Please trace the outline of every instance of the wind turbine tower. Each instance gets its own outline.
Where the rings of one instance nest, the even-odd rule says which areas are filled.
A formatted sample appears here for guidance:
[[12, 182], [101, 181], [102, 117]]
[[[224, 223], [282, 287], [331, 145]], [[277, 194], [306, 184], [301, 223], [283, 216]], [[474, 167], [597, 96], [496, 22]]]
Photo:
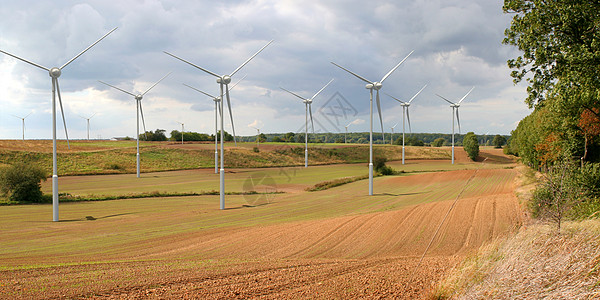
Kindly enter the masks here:
[[304, 98], [295, 93], [280, 87], [283, 90], [301, 99], [305, 105], [305, 168], [309, 167], [308, 166], [308, 117], [310, 113], [311, 127], [314, 135], [314, 123], [313, 119], [311, 106], [313, 101], [317, 95], [321, 93], [334, 79], [332, 79], [324, 86], [310, 98]]
[[56, 94], [58, 98], [64, 125], [66, 137], [68, 143], [68, 136], [60, 92], [58, 80], [64, 68], [91, 48], [102, 40], [118, 28], [114, 28], [88, 47], [60, 67], [56, 67], [48, 68], [38, 64], [1, 50], [0, 51], [1, 52], [24, 62], [49, 72], [52, 82], [52, 121], [53, 143], [53, 174], [52, 178], [53, 208], [53, 221], [59, 221], [59, 216], [58, 205], [59, 201], [58, 194], [57, 156], [56, 127]]
[[455, 122], [454, 120], [454, 116], [456, 113], [456, 119], [458, 124], [459, 132], [460, 135], [460, 125], [459, 114], [458, 110], [462, 101], [473, 91], [474, 87], [462, 97], [458, 102], [454, 103], [438, 94], [436, 94], [436, 95], [444, 100], [449, 103], [450, 103], [450, 107], [452, 108], [452, 164], [454, 164], [455, 154], [454, 146], [455, 139], [455, 135], [454, 126]]
[[143, 112], [142, 105], [142, 100], [145, 94], [147, 93], [165, 78], [171, 74], [171, 72], [169, 72], [144, 92], [137, 95], [117, 87], [104, 82], [99, 80], [99, 82], [122, 92], [127, 94], [133, 96], [136, 101], [136, 140], [137, 144], [136, 163], [136, 174], [139, 179], [140, 177], [140, 161], [139, 140], [139, 126], [140, 114], [141, 116], [144, 130], [144, 134], [146, 134], [146, 130]]
[[385, 75], [382, 78], [379, 82], [369, 80], [339, 65], [331, 61], [331, 63], [345, 71], [353, 75], [359, 79], [367, 83], [365, 87], [367, 89], [370, 91], [370, 137], [369, 168], [369, 195], [373, 195], [373, 90], [377, 91], [376, 92], [376, 99], [380, 122], [381, 123], [382, 135], [383, 137], [383, 124], [381, 112], [380, 100], [379, 95], [379, 91], [382, 87], [382, 83], [415, 51], [413, 50], [401, 61]]
[[[219, 118], [218, 111], [220, 114], [220, 108], [219, 104], [222, 98], [221, 96], [217, 97], [207, 93], [201, 90], [191, 86], [183, 83], [183, 85], [194, 90], [203, 94], [213, 99], [215, 106], [215, 135], [214, 133], [215, 139], [215, 174], [219, 174], [218, 165], [218, 159], [219, 161], [218, 152], [218, 122]], [[230, 87], [229, 88], [229, 92], [246, 77], [246, 75], [243, 77]], [[233, 121], [230, 125], [234, 126]]]
[[[231, 120], [233, 125], [233, 117], [231, 113], [231, 106], [229, 92], [229, 84], [231, 81], [231, 77], [236, 73], [269, 45], [274, 41], [272, 40], [269, 42], [253, 55], [232, 72], [228, 75], [220, 75], [199, 66], [165, 51], [162, 51], [166, 54], [184, 62], [217, 78], [216, 80], [220, 87], [221, 100], [226, 96]], [[225, 176], [224, 163], [224, 140], [223, 101], [220, 102], [221, 110], [221, 114], [220, 118], [221, 128], [220, 136], [221, 140], [221, 149], [220, 158], [221, 162], [220, 175], [220, 209], [225, 210], [225, 203], [224, 199], [225, 191], [225, 181], [224, 174]], [[235, 142], [235, 129], [232, 124], [232, 129]]]
[[25, 120], [28, 116], [32, 114], [33, 113], [30, 113], [24, 117], [20, 117], [15, 115], [11, 115], [17, 118], [22, 120], [22, 140], [24, 141], [25, 124]]
[[412, 132], [410, 122], [409, 111], [409, 107], [413, 100], [424, 90], [427, 85], [426, 83], [408, 102], [405, 102], [394, 97], [388, 94], [387, 95], [389, 96], [400, 103], [403, 109], [403, 121], [402, 119], [403, 124], [402, 129], [403, 129], [402, 142], [402, 164], [405, 164], [405, 118], [407, 119], [409, 128], [409, 131]]

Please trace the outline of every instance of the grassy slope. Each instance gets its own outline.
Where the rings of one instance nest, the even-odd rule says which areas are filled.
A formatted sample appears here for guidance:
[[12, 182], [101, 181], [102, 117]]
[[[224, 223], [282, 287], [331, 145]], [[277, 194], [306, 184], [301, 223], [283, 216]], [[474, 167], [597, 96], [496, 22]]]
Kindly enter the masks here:
[[490, 244], [481, 248], [477, 253], [463, 262], [462, 266], [440, 284], [436, 293], [436, 298], [477, 299], [597, 299], [600, 295], [600, 250], [600, 220], [588, 220], [580, 222], [566, 222], [561, 232], [557, 233], [555, 225], [537, 224], [524, 228], [516, 235]]
[[[60, 142], [58, 156], [58, 176], [71, 175], [136, 173], [136, 152], [135, 141], [75, 141], [71, 143], [71, 149], [67, 149], [65, 142]], [[214, 167], [214, 149], [211, 143], [181, 145], [174, 143], [142, 142], [140, 151], [142, 172], [151, 172]], [[232, 144], [225, 145], [225, 162], [227, 168], [250, 168], [292, 166], [300, 166], [304, 164], [304, 148], [302, 144], [262, 144], [259, 152], [253, 152], [254, 143], [239, 143], [237, 147]], [[50, 173], [52, 166], [51, 141], [0, 141], [0, 165], [9, 164], [14, 161], [24, 161], [39, 165]], [[309, 160], [311, 165], [367, 162], [369, 149], [368, 145], [320, 144], [310, 144], [309, 149]], [[407, 159], [449, 159], [449, 153], [447, 148], [407, 147]], [[374, 152], [376, 156], [384, 156], [391, 160], [401, 160], [401, 146], [376, 145]]]

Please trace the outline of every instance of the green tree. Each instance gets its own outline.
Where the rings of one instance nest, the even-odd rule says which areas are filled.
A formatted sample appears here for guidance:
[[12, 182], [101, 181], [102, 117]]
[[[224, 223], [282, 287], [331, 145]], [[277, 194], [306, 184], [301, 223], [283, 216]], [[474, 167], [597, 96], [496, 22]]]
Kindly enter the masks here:
[[496, 148], [502, 148], [502, 146], [506, 143], [506, 139], [505, 137], [498, 134], [496, 135], [495, 135], [492, 141], [492, 145]]
[[508, 66], [515, 69], [511, 74], [516, 83], [526, 78], [529, 83], [527, 104], [531, 107], [544, 101], [549, 93], [556, 87], [557, 80], [564, 80], [577, 86], [600, 87], [600, 69], [598, 65], [600, 58], [600, 35], [598, 35], [600, 20], [600, 2], [587, 0], [543, 1], [535, 0], [504, 0], [503, 12], [514, 14], [510, 27], [505, 30], [505, 38], [503, 43], [516, 46], [524, 53], [515, 59], [509, 59]]
[[167, 141], [167, 138], [165, 134], [165, 130], [161, 129], [157, 129], [156, 131], [146, 131], [145, 134], [140, 134], [139, 137], [140, 140], [153, 141]]
[[440, 147], [444, 145], [445, 141], [445, 139], [443, 138], [438, 138], [436, 139], [432, 142], [432, 146], [435, 147]]
[[476, 136], [473, 132], [468, 132], [465, 136], [463, 140], [463, 146], [469, 157], [474, 161], [476, 160], [479, 155], [479, 145], [478, 140]]
[[0, 191], [12, 201], [23, 202], [41, 202], [42, 198], [41, 185], [40, 183], [43, 179], [45, 182], [47, 176], [46, 172], [40, 167], [28, 163], [18, 162], [10, 166], [4, 167], [0, 173]]

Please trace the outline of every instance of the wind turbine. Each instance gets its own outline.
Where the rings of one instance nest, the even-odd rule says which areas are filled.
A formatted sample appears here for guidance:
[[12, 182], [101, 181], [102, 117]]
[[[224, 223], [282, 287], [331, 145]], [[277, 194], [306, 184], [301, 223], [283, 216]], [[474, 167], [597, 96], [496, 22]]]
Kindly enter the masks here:
[[379, 91], [382, 87], [382, 82], [386, 79], [414, 52], [413, 50], [401, 61], [385, 75], [382, 78], [379, 82], [371, 81], [331, 61], [331, 63], [345, 71], [351, 74], [367, 83], [366, 87], [370, 92], [370, 137], [369, 170], [369, 195], [373, 195], [373, 90], [376, 90], [376, 97], [377, 107], [379, 115], [383, 137], [383, 124], [380, 104]]
[[[203, 91], [191, 86], [184, 83], [183, 84], [183, 85], [207, 96], [212, 98], [215, 103], [215, 174], [219, 173], [218, 172], [218, 120], [218, 116], [217, 112], [218, 110], [220, 114], [220, 106], [218, 105], [221, 101], [221, 97], [216, 97]], [[245, 74], [244, 77], [243, 77], [230, 87], [229, 88], [230, 91], [247, 76]], [[232, 122], [232, 126], [233, 128], [233, 124]]]
[[165, 78], [171, 74], [171, 72], [169, 72], [144, 92], [137, 95], [102, 81], [99, 82], [122, 92], [127, 94], [133, 96], [136, 101], [136, 116], [137, 120], [136, 135], [137, 148], [136, 159], [136, 172], [138, 179], [140, 176], [140, 162], [139, 141], [139, 125], [140, 113], [141, 115], [144, 130], [144, 134], [146, 134], [146, 130], [142, 106], [141, 100], [142, 101], [144, 95], [147, 93]]
[[91, 48], [102, 40], [111, 33], [117, 29], [116, 27], [103, 36], [60, 67], [56, 67], [48, 68], [38, 64], [1, 50], [0, 51], [5, 54], [49, 72], [49, 75], [52, 79], [52, 122], [53, 144], [53, 174], [52, 178], [53, 208], [53, 221], [59, 221], [58, 205], [59, 203], [58, 192], [57, 157], [56, 126], [56, 95], [58, 94], [59, 105], [60, 105], [67, 142], [69, 145], [65, 118], [63, 109], [58, 80], [64, 68]]
[[393, 136], [395, 127], [399, 124], [397, 122], [394, 126], [390, 127], [391, 131], [390, 141], [390, 145], [393, 145]]
[[323, 91], [334, 79], [332, 79], [324, 86], [310, 98], [304, 98], [295, 93], [280, 87], [283, 90], [301, 99], [305, 105], [305, 168], [309, 167], [308, 166], [308, 117], [310, 113], [311, 127], [314, 135], [314, 125], [311, 106], [313, 101], [315, 97]]
[[462, 101], [473, 91], [474, 87], [472, 87], [458, 102], [454, 103], [438, 94], [436, 94], [436, 95], [444, 100], [449, 103], [450, 103], [450, 107], [452, 108], [452, 119], [453, 117], [452, 124], [452, 164], [454, 164], [454, 158], [455, 157], [454, 146], [454, 115], [456, 110], [456, 119], [458, 124], [459, 130], [459, 135], [460, 133], [460, 123], [458, 110]]
[[94, 116], [95, 116], [96, 113], [95, 113], [90, 116], [91, 117], [86, 118], [80, 115], [79, 116], [87, 121], [87, 139], [89, 142], [90, 138], [89, 134], [90, 130], [90, 119]]
[[33, 113], [30, 113], [24, 117], [20, 117], [15, 115], [11, 115], [22, 120], [22, 138], [24, 142], [25, 123], [25, 120], [28, 116], [32, 114]]
[[402, 144], [402, 164], [406, 163], [405, 162], [405, 116], [408, 121], [408, 124], [410, 132], [412, 132], [410, 122], [409, 111], [409, 107], [411, 103], [424, 89], [427, 85], [428, 84], [426, 84], [407, 102], [405, 102], [394, 97], [388, 94], [387, 95], [399, 102], [400, 102], [403, 109], [403, 132], [402, 139], [403, 137]]
[[183, 138], [184, 130], [184, 123], [176, 121], [177, 123], [181, 124], [182, 129], [181, 134], [182, 135], [181, 140], [182, 146], [184, 142], [184, 136]]
[[257, 144], [257, 148], [259, 147], [260, 131], [260, 129], [256, 127], [251, 127], [257, 130], [257, 139], [256, 137]]
[[[271, 40], [257, 52], [249, 58], [231, 73], [228, 75], [219, 75], [206, 69], [196, 65], [188, 61], [178, 57], [165, 51], [164, 53], [182, 61], [211, 75], [217, 77], [217, 82], [220, 86], [220, 91], [221, 99], [223, 99], [224, 91], [226, 96], [232, 124], [232, 129], [234, 137], [234, 142], [236, 142], [235, 129], [233, 125], [233, 117], [231, 113], [231, 108], [229, 92], [229, 88], [228, 86], [231, 81], [231, 77], [236, 73], [269, 45], [274, 41]], [[224, 196], [225, 191], [224, 174], [225, 173], [224, 166], [224, 142], [223, 101], [220, 102], [221, 125], [221, 157], [220, 180], [220, 208], [221, 210], [225, 209]]]
[[345, 137], [344, 141], [345, 145], [347, 143], [347, 139], [348, 127], [356, 121], [356, 120], [349, 123], [345, 126], [345, 134], [344, 139]]

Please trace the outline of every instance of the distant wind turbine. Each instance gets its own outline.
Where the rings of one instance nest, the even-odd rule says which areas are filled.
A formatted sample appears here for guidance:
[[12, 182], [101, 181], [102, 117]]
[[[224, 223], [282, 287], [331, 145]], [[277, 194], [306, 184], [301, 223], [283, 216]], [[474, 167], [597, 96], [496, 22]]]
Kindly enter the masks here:
[[313, 119], [311, 106], [313, 101], [317, 95], [321, 93], [334, 79], [332, 79], [324, 86], [310, 98], [304, 98], [295, 93], [280, 87], [283, 90], [301, 99], [305, 105], [305, 168], [308, 167], [308, 117], [310, 113], [311, 127], [314, 135], [314, 123]]
[[144, 130], [144, 134], [146, 134], [146, 130], [143, 111], [141, 102], [143, 98], [143, 96], [147, 93], [153, 88], [160, 82], [172, 73], [170, 72], [165, 75], [159, 80], [151, 86], [144, 92], [137, 95], [102, 81], [99, 82], [122, 92], [127, 94], [133, 96], [136, 101], [136, 121], [137, 119], [136, 126], [137, 124], [136, 131], [137, 152], [136, 155], [136, 172], [138, 179], [140, 176], [140, 163], [139, 140], [139, 120], [141, 115]]
[[93, 114], [89, 117], [87, 118], [80, 115], [78, 116], [86, 120], [87, 122], [87, 138], [88, 142], [90, 139], [90, 119], [94, 116], [95, 116], [96, 113]]
[[369, 169], [369, 195], [373, 195], [373, 90], [377, 91], [376, 92], [376, 97], [377, 107], [381, 124], [382, 134], [383, 136], [383, 124], [381, 112], [380, 100], [379, 95], [379, 91], [382, 87], [382, 82], [386, 79], [414, 52], [414, 49], [401, 61], [385, 75], [382, 78], [379, 82], [369, 80], [339, 65], [331, 61], [331, 63], [367, 83], [366, 87], [370, 92], [370, 136]]
[[394, 126], [390, 127], [391, 131], [390, 141], [390, 145], [393, 145], [393, 136], [395, 127], [399, 124], [397, 122]]
[[30, 113], [24, 117], [20, 117], [15, 115], [11, 115], [22, 120], [22, 140], [24, 141], [25, 125], [25, 120], [28, 116], [32, 114], [33, 113]]
[[[165, 51], [162, 51], [166, 54], [184, 62], [211, 75], [217, 77], [217, 82], [220, 86], [221, 99], [225, 99], [222, 96], [226, 96], [232, 124], [233, 124], [233, 117], [231, 113], [231, 106], [228, 86], [231, 81], [231, 77], [249, 62], [269, 45], [274, 41], [272, 40], [269, 42], [253, 55], [232, 72], [228, 75], [221, 75], [217, 74], [190, 62]], [[221, 108], [221, 133], [220, 131], [221, 139], [221, 157], [220, 180], [220, 209], [225, 210], [224, 194], [225, 196], [224, 161], [224, 139], [223, 102], [222, 100], [220, 104]], [[232, 125], [232, 129], [234, 137], [234, 142], [236, 142], [235, 129]]]
[[406, 163], [405, 162], [405, 116], [408, 121], [408, 124], [410, 132], [412, 133], [410, 122], [409, 111], [409, 107], [411, 103], [424, 89], [427, 85], [426, 83], [408, 102], [405, 102], [394, 97], [388, 94], [387, 95], [399, 102], [400, 102], [403, 109], [403, 121], [402, 119], [403, 124], [402, 129], [403, 129], [402, 142], [402, 164]]
[[[207, 96], [212, 98], [215, 103], [215, 159], [215, 174], [219, 173], [218, 172], [218, 120], [219, 118], [217, 112], [219, 111], [220, 114], [220, 108], [219, 104], [221, 101], [221, 96], [217, 97], [191, 86], [184, 83], [183, 84], [183, 85]], [[245, 75], [243, 76], [243, 77], [230, 87], [229, 88], [229, 92], [247, 76]], [[231, 122], [232, 127], [235, 126]]]
[[347, 139], [348, 127], [356, 121], [356, 120], [349, 123], [345, 126], [345, 134], [344, 139], [345, 137], [344, 141], [345, 145], [347, 143]]
[[438, 94], [436, 94], [436, 95], [444, 100], [449, 103], [450, 103], [450, 107], [452, 108], [452, 118], [453, 116], [452, 123], [452, 164], [454, 164], [455, 153], [454, 148], [455, 135], [454, 128], [454, 115], [456, 112], [456, 119], [458, 124], [459, 130], [459, 135], [460, 133], [460, 125], [459, 114], [458, 110], [462, 101], [473, 91], [474, 87], [462, 97], [458, 102], [454, 103]]
[[177, 123], [181, 124], [182, 129], [181, 134], [181, 142], [183, 146], [184, 142], [184, 123], [176, 121]]
[[1, 50], [0, 51], [5, 54], [49, 72], [49, 74], [52, 80], [52, 121], [53, 143], [53, 174], [52, 178], [53, 210], [53, 221], [59, 221], [59, 216], [58, 205], [59, 205], [58, 188], [57, 161], [56, 123], [56, 95], [58, 95], [59, 105], [60, 105], [67, 142], [70, 148], [68, 136], [60, 92], [58, 80], [64, 68], [91, 48], [102, 40], [118, 28], [114, 28], [88, 47], [60, 67], [56, 67], [48, 68], [38, 64]]
[[257, 145], [257, 149], [259, 146], [260, 132], [260, 128], [255, 127], [251, 127], [257, 130], [257, 139], [256, 137]]

